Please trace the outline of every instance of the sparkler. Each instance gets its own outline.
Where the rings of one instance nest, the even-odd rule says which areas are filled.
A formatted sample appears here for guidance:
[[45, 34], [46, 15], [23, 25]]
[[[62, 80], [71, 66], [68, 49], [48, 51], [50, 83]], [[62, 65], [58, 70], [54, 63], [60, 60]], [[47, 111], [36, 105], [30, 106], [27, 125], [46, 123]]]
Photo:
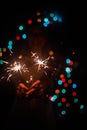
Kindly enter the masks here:
[[[29, 72], [29, 70], [24, 63], [23, 66], [20, 62], [14, 61], [13, 63], [8, 66], [5, 70], [6, 71], [8, 76], [7, 77], [7, 81], [10, 81], [10, 78], [16, 74], [19, 73], [20, 74], [24, 73]], [[8, 64], [10, 63], [6, 62], [4, 62]]]
[[35, 53], [31, 52], [32, 56], [34, 59], [35, 65], [38, 65], [37, 71], [40, 71], [42, 67], [43, 68], [45, 69], [48, 68], [48, 62], [50, 58], [51, 57], [49, 57], [44, 60], [40, 59], [38, 55]]
[[[2, 76], [0, 80], [4, 79], [5, 77], [7, 81], [10, 81], [11, 79], [11, 77], [15, 77], [17, 73], [18, 74], [21, 76], [23, 76], [23, 73], [26, 73], [28, 78], [28, 80], [26, 80], [26, 84], [27, 82], [28, 84], [32, 82], [34, 79], [33, 80], [33, 75], [29, 74], [29, 70], [30, 72], [29, 68], [26, 67], [26, 64], [22, 64], [19, 62], [15, 61], [12, 63], [11, 64], [7, 61], [4, 61], [3, 59], [3, 63], [8, 64], [6, 65], [10, 65], [6, 67], [5, 70], [5, 71], [7, 75], [7, 78], [6, 76]], [[41, 70], [43, 69], [43, 71], [45, 74], [46, 75], [47, 75], [46, 70], [45, 72], [46, 68], [50, 68], [48, 66], [48, 62], [50, 58], [50, 57], [47, 58], [43, 60], [39, 58], [39, 56], [35, 53], [31, 52], [32, 56], [30, 57], [35, 58], [33, 60], [35, 64], [33, 65], [37, 65], [37, 73]]]

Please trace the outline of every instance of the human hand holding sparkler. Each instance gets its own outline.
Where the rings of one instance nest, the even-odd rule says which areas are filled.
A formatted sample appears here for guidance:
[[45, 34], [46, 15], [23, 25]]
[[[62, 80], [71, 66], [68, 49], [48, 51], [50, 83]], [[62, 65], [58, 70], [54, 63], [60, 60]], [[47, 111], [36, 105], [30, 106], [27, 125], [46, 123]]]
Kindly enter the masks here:
[[32, 93], [39, 87], [40, 81], [41, 80], [37, 80], [33, 83], [32, 84], [31, 86], [26, 93], [26, 97], [27, 96]]
[[18, 87], [18, 91], [20, 89], [24, 90], [22, 92], [26, 91], [25, 92], [25, 96], [27, 97], [38, 89], [40, 89], [37, 91], [40, 91], [41, 87], [40, 85], [41, 81], [40, 80], [36, 80], [35, 83], [34, 81], [30, 87], [27, 86], [23, 83], [19, 83]]

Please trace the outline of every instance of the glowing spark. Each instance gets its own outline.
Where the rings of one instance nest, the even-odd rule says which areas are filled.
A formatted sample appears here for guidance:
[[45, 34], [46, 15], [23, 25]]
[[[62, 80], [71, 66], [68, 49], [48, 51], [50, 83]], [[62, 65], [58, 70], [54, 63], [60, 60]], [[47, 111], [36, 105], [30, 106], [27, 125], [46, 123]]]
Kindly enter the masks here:
[[48, 60], [42, 60], [38, 59], [37, 61], [36, 59], [36, 63], [38, 66], [38, 70], [42, 69], [41, 68], [41, 67], [45, 69], [48, 68], [47, 61]]
[[10, 50], [10, 54], [12, 57], [13, 52], [10, 48], [9, 52]]
[[3, 63], [8, 64], [10, 63], [6, 61], [2, 61], [4, 62]]
[[31, 83], [33, 81], [33, 77], [34, 76], [30, 75], [29, 80], [26, 80], [26, 83]]
[[33, 80], [33, 76], [31, 74], [30, 79], [31, 82]]
[[34, 61], [37, 66], [38, 64], [38, 71], [42, 69], [40, 68], [44, 68], [44, 69], [48, 68], [48, 65], [47, 64], [50, 57], [46, 58], [45, 60], [39, 59], [39, 56], [35, 55], [37, 54], [32, 52], [32, 57], [34, 57]]
[[31, 52], [33, 58], [34, 56], [35, 58], [36, 53]]
[[22, 67], [20, 63], [14, 62], [14, 63], [10, 65], [7, 69], [7, 72], [14, 72], [21, 71]]
[[4, 76], [3, 75], [0, 79], [0, 82], [3, 78], [4, 80]]
[[8, 67], [6, 69], [7, 74], [8, 72], [8, 76], [7, 81], [11, 79], [10, 78], [15, 74], [13, 73], [16, 73], [18, 72], [22, 74], [23, 72], [26, 73], [24, 72], [29, 72], [29, 71], [25, 64], [21, 65], [21, 63], [20, 62], [16, 62], [16, 61]]

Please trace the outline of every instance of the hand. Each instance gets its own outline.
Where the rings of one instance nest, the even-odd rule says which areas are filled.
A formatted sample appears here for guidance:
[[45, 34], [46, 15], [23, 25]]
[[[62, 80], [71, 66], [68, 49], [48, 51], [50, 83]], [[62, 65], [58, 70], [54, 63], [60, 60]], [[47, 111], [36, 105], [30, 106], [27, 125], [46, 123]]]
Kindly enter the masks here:
[[32, 83], [31, 87], [26, 86], [24, 83], [19, 83], [18, 87], [17, 88], [17, 94], [19, 95], [24, 93], [24, 95], [25, 93], [27, 98], [28, 96], [28, 95], [32, 93], [39, 88], [40, 80], [36, 80], [36, 81]]
[[32, 83], [31, 87], [29, 89], [26, 93], [26, 97], [27, 96], [32, 93], [39, 87], [40, 81], [41, 80], [37, 80], [33, 83]]

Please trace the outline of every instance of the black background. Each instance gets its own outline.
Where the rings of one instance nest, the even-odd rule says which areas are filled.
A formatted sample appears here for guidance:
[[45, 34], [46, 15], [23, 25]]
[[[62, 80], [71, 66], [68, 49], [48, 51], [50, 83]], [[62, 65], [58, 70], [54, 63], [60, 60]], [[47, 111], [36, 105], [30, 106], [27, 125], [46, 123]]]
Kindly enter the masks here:
[[[81, 100], [85, 100], [82, 102], [85, 102], [86, 106], [85, 110], [86, 108], [87, 110], [87, 95], [86, 74], [86, 54], [87, 46], [86, 48], [85, 25], [85, 8], [82, 2], [77, 3], [72, 1], [69, 2], [63, 1], [50, 0], [44, 1], [32, 0], [27, 3], [25, 2], [18, 3], [14, 2], [9, 4], [6, 6], [6, 4], [1, 4], [0, 13], [0, 43], [3, 47], [3, 43], [9, 39], [9, 37], [11, 37], [15, 35], [16, 27], [18, 23], [19, 23], [36, 12], [36, 11], [40, 11], [44, 12], [45, 11], [49, 11], [58, 10], [63, 15], [64, 21], [63, 25], [56, 31], [54, 27], [54, 30], [57, 36], [58, 33], [59, 39], [61, 41], [63, 41], [63, 46], [65, 53], [67, 53], [74, 49], [78, 52], [79, 58], [79, 65], [78, 74], [75, 76], [79, 76], [80, 90], [79, 89], [80, 92]], [[58, 129], [71, 128], [77, 128], [77, 129], [81, 127], [84, 129], [86, 127], [87, 111], [86, 113], [86, 109], [84, 115], [80, 115], [74, 112], [71, 114], [71, 118], [64, 120], [58, 120]], [[8, 89], [6, 90], [4, 90], [5, 86], [4, 84], [3, 89], [0, 88], [1, 92], [0, 91], [1, 96], [0, 103], [1, 112], [0, 110], [1, 116], [1, 127], [4, 126], [4, 122], [6, 119], [11, 107], [13, 99], [10, 100], [8, 97], [7, 99], [2, 95], [8, 94], [6, 95], [10, 95], [12, 97], [14, 97]], [[53, 35], [52, 35], [53, 37], [55, 36]], [[8, 93], [6, 92], [7, 91], [8, 91]]]

